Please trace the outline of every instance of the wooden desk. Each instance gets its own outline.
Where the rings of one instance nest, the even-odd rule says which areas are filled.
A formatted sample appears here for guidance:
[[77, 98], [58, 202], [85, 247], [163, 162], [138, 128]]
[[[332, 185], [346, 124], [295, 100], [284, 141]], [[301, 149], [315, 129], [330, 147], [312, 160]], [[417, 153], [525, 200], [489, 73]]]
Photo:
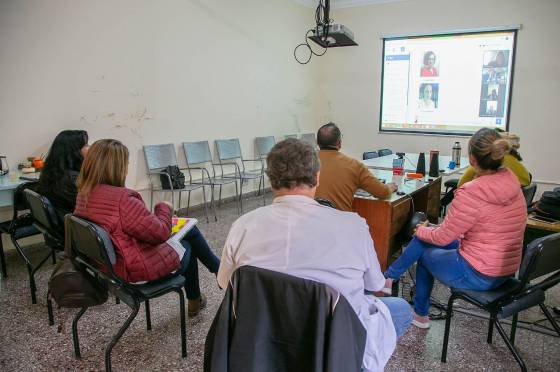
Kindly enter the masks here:
[[542, 222], [533, 220], [528, 217], [526, 227], [524, 235], [524, 243], [523, 241], [524, 249], [530, 243], [534, 240], [545, 236], [560, 232], [560, 224], [549, 224]]
[[[439, 168], [444, 170], [440, 175], [447, 176], [454, 174], [461, 173], [470, 165], [468, 157], [461, 157], [461, 164], [453, 169], [448, 168], [451, 156], [439, 155]], [[366, 160], [361, 160], [363, 164], [370, 169], [379, 170], [392, 170], [393, 160], [399, 157], [395, 154], [385, 156]], [[406, 153], [405, 158], [404, 167], [406, 172], [415, 172], [419, 156], [419, 153]], [[429, 169], [429, 152], [426, 155], [426, 173]]]
[[[355, 195], [353, 206], [353, 210], [366, 219], [374, 244], [377, 255], [383, 271], [390, 265], [390, 257], [402, 247], [402, 240], [399, 233], [411, 216], [413, 211], [425, 211], [431, 223], [438, 223], [439, 210], [440, 204], [441, 176], [430, 181], [428, 176], [422, 180], [410, 180], [402, 179], [399, 185], [399, 191], [404, 191], [406, 195], [401, 196], [394, 193], [388, 200], [382, 200], [369, 196], [363, 196], [360, 192]], [[377, 178], [391, 182], [393, 177], [391, 171], [371, 170]]]

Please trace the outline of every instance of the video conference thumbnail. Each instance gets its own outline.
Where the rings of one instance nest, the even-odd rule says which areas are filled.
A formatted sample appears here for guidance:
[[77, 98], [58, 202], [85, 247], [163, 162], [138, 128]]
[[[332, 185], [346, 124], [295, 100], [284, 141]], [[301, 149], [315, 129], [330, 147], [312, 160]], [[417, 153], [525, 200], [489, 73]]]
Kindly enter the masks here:
[[503, 117], [504, 115], [508, 71], [510, 52], [509, 50], [491, 50], [483, 53], [483, 61], [479, 115], [481, 117]]

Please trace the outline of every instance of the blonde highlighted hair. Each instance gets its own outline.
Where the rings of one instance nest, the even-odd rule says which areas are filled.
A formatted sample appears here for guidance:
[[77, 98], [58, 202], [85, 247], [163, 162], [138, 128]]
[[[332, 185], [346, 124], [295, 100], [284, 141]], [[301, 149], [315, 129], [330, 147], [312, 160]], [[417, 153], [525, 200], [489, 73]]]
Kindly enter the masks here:
[[509, 153], [512, 148], [511, 142], [504, 138], [503, 138], [502, 134], [493, 129], [487, 128], [482, 128], [473, 135], [469, 141], [469, 154], [473, 155], [477, 162], [477, 164], [481, 169], [490, 170], [497, 170], [502, 164], [504, 156]]
[[94, 187], [100, 184], [104, 184], [121, 187], [124, 187], [128, 168], [129, 150], [120, 141], [113, 139], [103, 139], [97, 141], [91, 145], [82, 165], [80, 173], [77, 181], [78, 191], [86, 196], [86, 200], [88, 194], [92, 191]]

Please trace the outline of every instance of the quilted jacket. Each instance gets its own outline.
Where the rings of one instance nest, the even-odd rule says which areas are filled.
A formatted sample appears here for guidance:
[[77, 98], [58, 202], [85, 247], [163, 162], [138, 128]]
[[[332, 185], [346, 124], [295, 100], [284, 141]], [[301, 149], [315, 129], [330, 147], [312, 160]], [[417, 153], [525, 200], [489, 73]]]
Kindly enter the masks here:
[[109, 234], [116, 250], [117, 260], [113, 268], [116, 274], [124, 280], [129, 282], [152, 281], [166, 276], [178, 268], [180, 264], [178, 256], [174, 249], [165, 242], [171, 234], [171, 225], [172, 211], [168, 205], [161, 203], [156, 204], [153, 214], [147, 209], [140, 195], [136, 192], [123, 187], [118, 187], [107, 185], [98, 185], [91, 191], [86, 199], [82, 193], [78, 193], [76, 208], [74, 214], [97, 224], [104, 228]]
[[522, 253], [522, 246], [527, 215], [527, 207], [517, 177], [508, 169], [502, 168], [496, 173], [479, 177], [465, 184], [456, 190], [454, 199], [450, 209], [441, 225], [437, 227], [419, 227], [416, 234], [419, 239], [435, 245], [446, 245], [460, 238], [459, 254], [477, 271], [488, 276], [494, 277], [510, 275], [517, 271], [520, 265]]

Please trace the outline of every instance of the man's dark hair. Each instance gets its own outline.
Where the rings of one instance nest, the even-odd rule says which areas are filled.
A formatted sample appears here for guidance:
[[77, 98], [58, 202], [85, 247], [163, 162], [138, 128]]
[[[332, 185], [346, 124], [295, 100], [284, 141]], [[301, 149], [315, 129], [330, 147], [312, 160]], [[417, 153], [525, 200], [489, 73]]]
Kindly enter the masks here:
[[332, 121], [320, 127], [317, 133], [317, 144], [321, 150], [337, 150], [337, 146], [341, 138], [341, 132], [339, 128]]
[[320, 162], [316, 151], [309, 143], [296, 139], [290, 138], [276, 144], [271, 150], [267, 157], [267, 174], [273, 189], [279, 189], [283, 188], [290, 189], [299, 186], [303, 184], [312, 187], [317, 186], [317, 173], [320, 168]]

